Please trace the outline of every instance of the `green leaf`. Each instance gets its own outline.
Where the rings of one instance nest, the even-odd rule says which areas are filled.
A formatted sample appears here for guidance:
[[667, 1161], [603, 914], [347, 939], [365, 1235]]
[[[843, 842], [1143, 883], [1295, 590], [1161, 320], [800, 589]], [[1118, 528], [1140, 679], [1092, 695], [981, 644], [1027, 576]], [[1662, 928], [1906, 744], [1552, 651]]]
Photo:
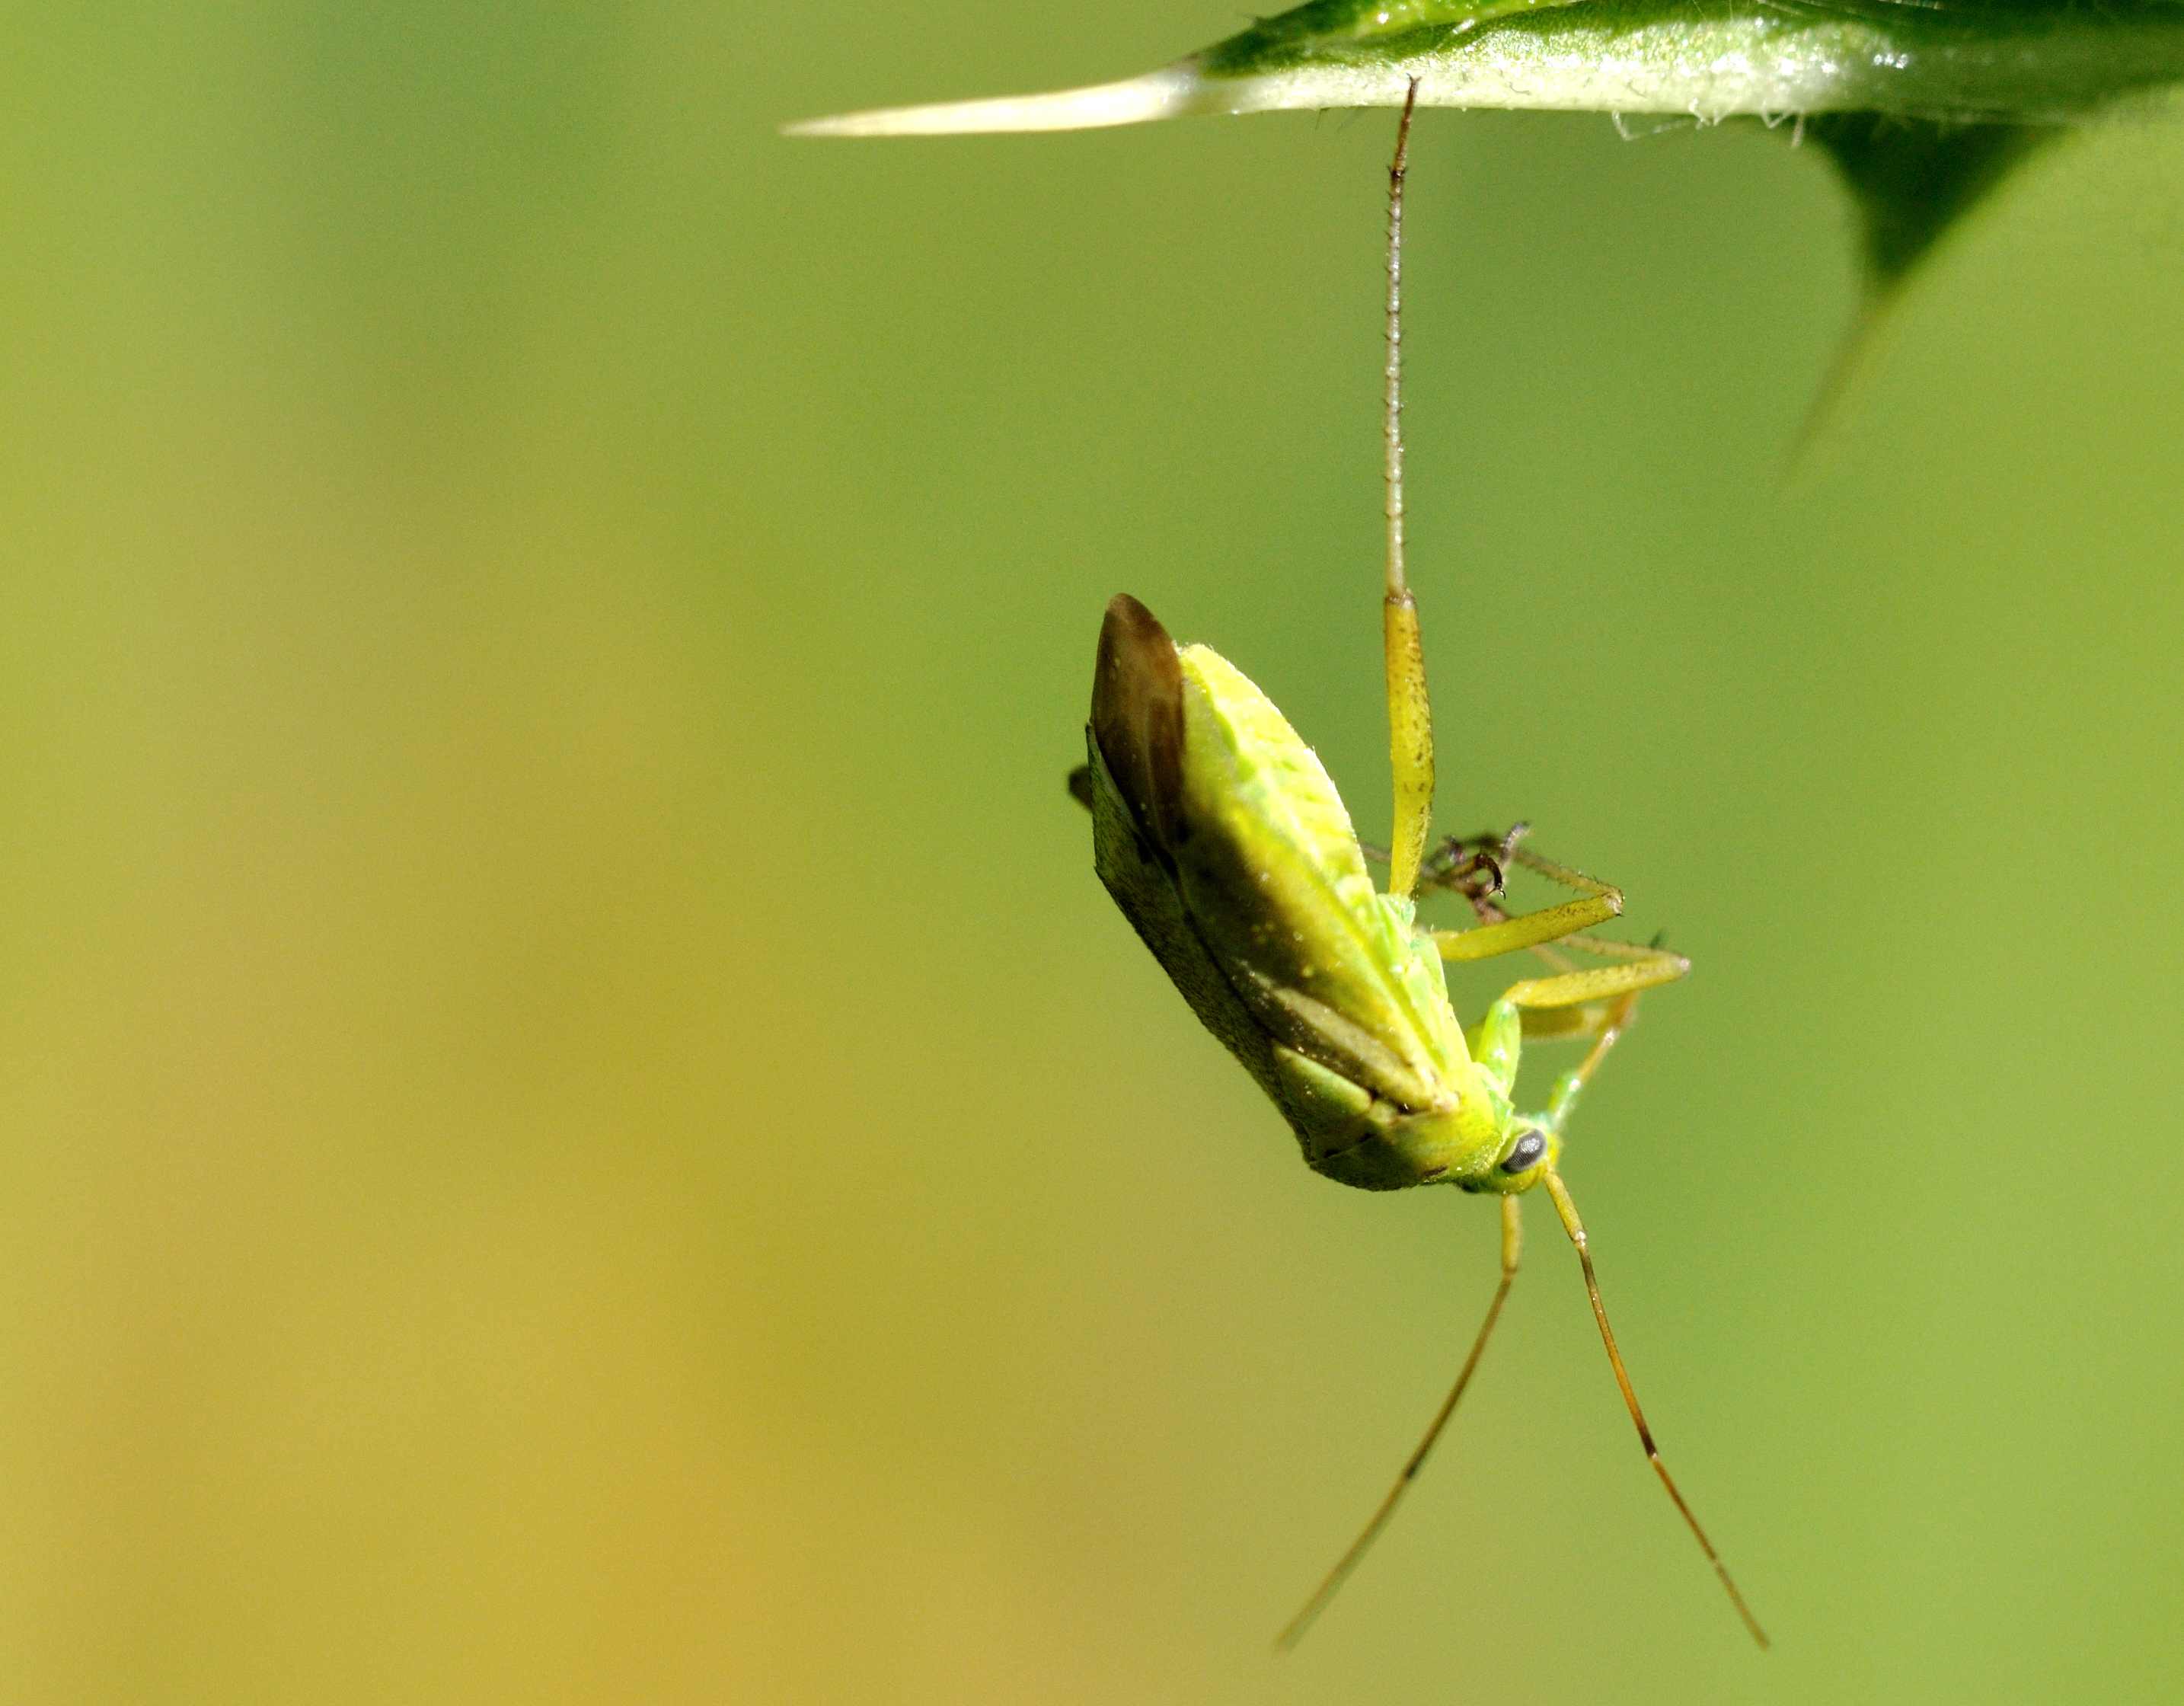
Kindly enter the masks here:
[[870, 136], [1093, 128], [1190, 114], [1400, 105], [1413, 78], [1423, 105], [1689, 114], [1702, 120], [1858, 112], [1930, 120], [2050, 123], [2084, 114], [2115, 97], [2184, 80], [2184, 4], [2178, 0], [2104, 0], [2098, 6], [1994, 0], [1948, 6], [1881, 0], [1312, 0], [1169, 66], [1124, 81], [1037, 95], [874, 111], [792, 125], [801, 135]]
[[1832, 158], [1857, 202], [1864, 225], [1865, 256], [1870, 282], [1878, 290], [1892, 287], [1926, 255], [1936, 240], [2041, 144], [2061, 133], [2060, 126], [1997, 123], [1958, 125], [1864, 114], [1826, 114], [1812, 120], [1807, 135]]
[[792, 134], [849, 137], [1063, 130], [1131, 124], [1189, 114], [1401, 105], [1416, 79], [1420, 105], [1687, 115], [1702, 123], [1752, 116], [1818, 142], [1844, 175], [1861, 212], [1873, 309], [2042, 139], [2121, 98], [2150, 95], [2184, 80], [2184, 0], [1312, 0], [1167, 67], [1127, 81], [1041, 94], [865, 112], [791, 125]]
[[2064, 132], [2061, 125], [1989, 122], [1968, 125], [1864, 113], [1817, 114], [1804, 125], [1805, 135], [1833, 160], [1852, 195], [1864, 226], [1864, 301], [1820, 385], [1798, 437], [1800, 458], [1836, 415], [1868, 360], [1904, 281], [1947, 232], [2035, 150]]

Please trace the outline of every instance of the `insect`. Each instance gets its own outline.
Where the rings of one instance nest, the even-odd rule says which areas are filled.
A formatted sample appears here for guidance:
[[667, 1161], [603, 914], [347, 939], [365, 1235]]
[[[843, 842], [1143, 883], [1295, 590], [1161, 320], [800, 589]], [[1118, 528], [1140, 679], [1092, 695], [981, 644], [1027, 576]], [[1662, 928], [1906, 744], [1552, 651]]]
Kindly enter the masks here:
[[[1414, 83], [1390, 164], [1384, 415], [1387, 549], [1383, 627], [1396, 812], [1386, 891], [1376, 891], [1349, 814], [1318, 758], [1254, 683], [1205, 645], [1178, 646], [1144, 605], [1125, 594], [1110, 603], [1099, 640], [1084, 767], [1072, 775], [1072, 790], [1092, 811], [1096, 873], [1199, 1017], [1244, 1065], [1292, 1126], [1310, 1168], [1341, 1183], [1373, 1190], [1444, 1184], [1501, 1200], [1500, 1281], [1451, 1390], [1367, 1526], [1278, 1639], [1290, 1647], [1325, 1607], [1384, 1528], [1454, 1413], [1498, 1319], [1518, 1267], [1524, 1194], [1543, 1188], [1573, 1244], [1613, 1374], [1648, 1458], [1755, 1640], [1768, 1640], [1663, 1462], [1624, 1367], [1602, 1304], [1585, 1231], [1559, 1170], [1565, 1132], [1582, 1091], [1625, 1027], [1639, 995], [1689, 971], [1681, 956], [1588, 934], [1622, 910], [1620, 892], [1520, 846], [1521, 833], [1449, 840], [1429, 851], [1435, 753], [1419, 620], [1405, 571], [1401, 383], [1401, 220]], [[1524, 949], [1547, 960], [1546, 973], [1512, 983], [1467, 1031], [1446, 995], [1444, 962], [1475, 962]], [[1513, 1099], [1524, 1043], [1546, 1037], [1591, 1038], [1590, 1052], [1557, 1080], [1542, 1113], [1519, 1112]], [[1575, 889], [1576, 898], [1513, 915], [1497, 900], [1513, 864]], [[1421, 887], [1445, 888], [1471, 901], [1477, 922], [1457, 931], [1423, 928], [1415, 905]], [[1580, 967], [1563, 950], [1607, 962]]]

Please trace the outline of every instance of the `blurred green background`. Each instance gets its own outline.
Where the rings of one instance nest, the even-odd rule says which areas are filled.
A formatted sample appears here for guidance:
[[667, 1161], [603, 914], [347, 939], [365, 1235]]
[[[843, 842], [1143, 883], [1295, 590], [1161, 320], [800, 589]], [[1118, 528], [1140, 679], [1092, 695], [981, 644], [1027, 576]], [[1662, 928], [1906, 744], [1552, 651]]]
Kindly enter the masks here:
[[1847, 209], [1822, 159], [1749, 128], [1621, 141], [1605, 119], [1424, 115], [1412, 181], [1412, 537], [1442, 724], [1447, 827], [1535, 821], [1538, 845], [1615, 878], [1699, 970], [1654, 1002], [1590, 1101], [1567, 1163], [1635, 1375], [1668, 1452], [1779, 1642], [1753, 1653], [1641, 1463], [1549, 1217], [1467, 1415], [1379, 1553], [1295, 1658], [1267, 1642], [1371, 1505], [1440, 1392], [1492, 1281], [1492, 1212], [1451, 1192], [1376, 1198], [1313, 1179], [1268, 1105], [1190, 1017], [1099, 888], [1069, 800], [1100, 605], [1125, 588], [1266, 685], [1378, 828], [1387, 810], [1376, 662], [1378, 275], [1385, 117], [1205, 121], [1093, 136], [845, 146], [778, 140], [778, 121], [863, 103], [1022, 89], [1134, 72], [1227, 31], [1235, 14], [1126, 1], [1093, 17], [822, 1], [786, 12], [688, 6], [19, 8], [4, 81], [0, 662], [0, 1698], [28, 1702], [2171, 1700], [2179, 1691], [2184, 1206], [2175, 1089], [2183, 335], [2176, 126], [2098, 125], [2046, 158], [1917, 285], [1884, 360], [1801, 482], [1780, 471], [1855, 294]]

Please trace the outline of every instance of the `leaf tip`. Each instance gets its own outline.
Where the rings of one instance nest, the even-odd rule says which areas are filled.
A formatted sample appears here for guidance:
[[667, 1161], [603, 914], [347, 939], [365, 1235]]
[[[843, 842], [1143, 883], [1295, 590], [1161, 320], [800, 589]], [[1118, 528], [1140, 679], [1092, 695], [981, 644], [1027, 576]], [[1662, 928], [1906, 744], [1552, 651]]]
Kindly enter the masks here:
[[1195, 110], [1201, 81], [1190, 61], [1124, 81], [1036, 94], [868, 110], [798, 121], [782, 126], [783, 135], [800, 137], [868, 137], [1055, 131], [1112, 127], [1160, 120]]

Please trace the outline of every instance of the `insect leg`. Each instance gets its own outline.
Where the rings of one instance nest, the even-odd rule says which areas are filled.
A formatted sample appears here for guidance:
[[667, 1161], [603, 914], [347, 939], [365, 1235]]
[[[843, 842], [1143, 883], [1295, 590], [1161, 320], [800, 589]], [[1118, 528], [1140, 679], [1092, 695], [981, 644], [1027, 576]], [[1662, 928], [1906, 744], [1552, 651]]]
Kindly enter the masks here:
[[1690, 960], [1666, 950], [1632, 945], [1630, 956], [1617, 965], [1558, 973], [1547, 977], [1522, 980], [1506, 990], [1501, 998], [1520, 1008], [1535, 1010], [1571, 1007], [1631, 995], [1681, 978], [1691, 970]]
[[[1573, 1006], [1525, 1006], [1522, 1011], [1524, 1034], [1527, 1040], [1560, 1040], [1600, 1034], [1623, 1023], [1629, 1012], [1611, 990], [1606, 996]], [[1673, 967], [1682, 956], [1667, 954], [1657, 945], [1643, 945], [1590, 935], [1565, 937], [1554, 949], [1541, 948], [1533, 951], [1560, 975], [1574, 969], [1568, 956], [1557, 950], [1569, 950], [1595, 956], [1655, 965], [1658, 977], [1644, 980], [1643, 988], [1675, 980], [1684, 973]]]
[[[1462, 895], [1482, 922], [1468, 930], [1432, 932], [1445, 959], [1467, 962], [1527, 946], [1556, 976], [1522, 981], [1505, 997], [1523, 1009], [1524, 1036], [1531, 1041], [1593, 1035], [1621, 1021], [1623, 1010], [1610, 1005], [1622, 995], [1674, 980], [1687, 973], [1690, 962], [1657, 946], [1638, 945], [1585, 934], [1592, 922], [1584, 909], [1606, 906], [1613, 917], [1623, 904], [1619, 889], [1517, 845], [1528, 827], [1519, 823], [1505, 834], [1449, 839], [1429, 861], [1426, 881]], [[1496, 901], [1500, 886], [1482, 874], [1518, 866], [1585, 894], [1586, 900], [1513, 917]], [[1627, 962], [1615, 975], [1567, 984], [1563, 978], [1575, 972], [1571, 952]], [[1513, 923], [1529, 927], [1522, 933], [1503, 929]]]
[[[1429, 933], [1445, 961], [1470, 962], [1568, 939], [1620, 914], [1624, 902], [1620, 890], [1574, 869], [1536, 856], [1518, 844], [1515, 830], [1491, 850], [1491, 859], [1496, 867], [1513, 862], [1579, 892], [1581, 898], [1511, 917], [1481, 894], [1468, 897], [1485, 923], [1463, 930], [1438, 930]], [[1451, 878], [1465, 867], [1451, 867]]]
[[1443, 1432], [1472, 1378], [1513, 1283], [1521, 1256], [1522, 1237], [1520, 1199], [1513, 1195], [1502, 1197], [1501, 1276], [1489, 1308], [1451, 1388], [1389, 1491], [1356, 1540], [1275, 1641], [1277, 1650], [1292, 1649], [1357, 1566], [1384, 1527]]
[[1390, 172], [1384, 422], [1386, 538], [1384, 643], [1394, 803], [1390, 893], [1406, 899], [1415, 891], [1429, 832], [1435, 770], [1430, 709], [1418, 611], [1406, 577], [1401, 417], [1401, 241], [1404, 185], [1410, 132], [1418, 86], [1413, 78], [1403, 109]]
[[[1580, 1011], [1595, 1017], [1590, 1025], [1573, 1028], [1573, 1032], [1585, 1029], [1598, 1033], [1593, 1045], [1580, 1065], [1559, 1076], [1552, 1092], [1546, 1118], [1557, 1133], [1563, 1130], [1583, 1090], [1627, 1027], [1638, 998], [1635, 991], [1613, 1002]], [[1528, 1040], [1534, 1034], [1528, 1025], [1525, 1034]]]
[[1444, 961], [1471, 962], [1557, 941], [1588, 929], [1619, 915], [1624, 903], [1619, 891], [1603, 888], [1602, 893], [1461, 930], [1435, 930], [1429, 933]]

